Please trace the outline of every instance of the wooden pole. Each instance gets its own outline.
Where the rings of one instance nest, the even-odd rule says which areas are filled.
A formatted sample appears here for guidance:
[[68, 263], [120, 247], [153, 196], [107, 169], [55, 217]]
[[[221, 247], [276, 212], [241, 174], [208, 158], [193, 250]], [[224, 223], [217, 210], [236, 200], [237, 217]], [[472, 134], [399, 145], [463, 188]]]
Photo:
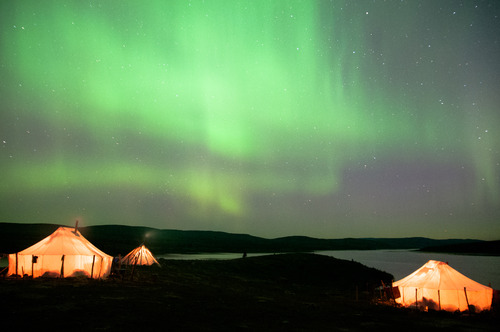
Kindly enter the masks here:
[[15, 255], [16, 259], [15, 269], [16, 271], [16, 278], [19, 276], [18, 271], [18, 254], [17, 251]]
[[62, 260], [61, 266], [60, 277], [63, 278], [64, 278], [64, 265], [65, 255], [62, 255], [61, 262]]
[[415, 294], [415, 301], [416, 299], [415, 304], [416, 308], [418, 308], [418, 299], [417, 294], [418, 290], [416, 287]]
[[93, 273], [95, 261], [95, 255], [93, 255], [92, 267], [91, 272], [91, 280], [93, 277]]
[[464, 287], [464, 291], [467, 304], [467, 306], [469, 313], [471, 312], [469, 303], [467, 294], [466, 289], [466, 287]]
[[440, 291], [438, 288], [438, 295], [439, 309], [441, 312], [441, 306], [440, 295]]

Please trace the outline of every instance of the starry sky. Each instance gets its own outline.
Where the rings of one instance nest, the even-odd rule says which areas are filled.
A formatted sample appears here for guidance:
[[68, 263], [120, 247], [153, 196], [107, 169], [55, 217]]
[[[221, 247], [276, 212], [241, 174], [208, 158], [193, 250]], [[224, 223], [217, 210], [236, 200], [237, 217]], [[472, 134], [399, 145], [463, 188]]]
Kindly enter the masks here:
[[77, 218], [82, 226], [113, 224], [156, 227], [161, 229], [210, 230], [249, 234], [269, 238], [292, 235], [326, 238], [363, 237], [408, 237], [500, 239], [500, 1], [421, 0], [401, 1], [214, 0], [198, 1], [27, 1], [1, 1], [0, 15], [0, 222], [73, 224]]

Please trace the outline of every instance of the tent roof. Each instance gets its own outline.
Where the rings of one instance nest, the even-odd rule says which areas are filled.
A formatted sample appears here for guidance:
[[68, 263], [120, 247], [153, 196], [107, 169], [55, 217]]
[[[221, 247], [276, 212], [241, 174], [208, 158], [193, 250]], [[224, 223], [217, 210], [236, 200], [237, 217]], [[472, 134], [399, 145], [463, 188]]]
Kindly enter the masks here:
[[111, 257], [100, 250], [81, 235], [79, 231], [69, 227], [59, 227], [57, 230], [47, 237], [35, 244], [20, 252], [21, 255], [76, 255], [91, 256], [95, 255], [101, 257]]
[[463, 290], [465, 286], [468, 291], [479, 291], [490, 288], [479, 283], [463, 275], [451, 267], [446, 263], [434, 260], [430, 260], [416, 271], [404, 278], [393, 283], [394, 286], [407, 287], [412, 287], [445, 290]]

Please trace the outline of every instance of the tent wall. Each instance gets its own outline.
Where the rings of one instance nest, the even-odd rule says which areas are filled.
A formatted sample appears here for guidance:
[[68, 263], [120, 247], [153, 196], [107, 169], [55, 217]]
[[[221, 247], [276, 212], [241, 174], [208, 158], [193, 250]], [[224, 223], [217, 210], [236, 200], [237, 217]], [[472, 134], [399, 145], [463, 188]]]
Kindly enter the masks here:
[[441, 290], [421, 288], [411, 287], [399, 287], [401, 297], [395, 300], [398, 303], [407, 307], [414, 307], [416, 306], [421, 309], [444, 310], [453, 312], [458, 310], [461, 311], [465, 311], [469, 309], [468, 304], [472, 306], [476, 312], [490, 309], [492, 301], [492, 292], [480, 291], [452, 290]]
[[41, 277], [66, 277], [85, 276], [95, 278], [103, 278], [108, 276], [111, 271], [112, 258], [93, 256], [69, 255], [64, 255], [64, 260], [62, 255], [48, 255], [38, 256], [37, 262], [32, 264], [33, 255], [17, 255], [17, 264], [16, 261], [16, 254], [9, 254], [9, 264], [8, 275], [33, 276], [34, 278]]
[[393, 286], [399, 288], [400, 297], [396, 299], [396, 302], [407, 307], [417, 307], [421, 309], [445, 310], [448, 311], [462, 311], [471, 310], [477, 312], [490, 309], [492, 304], [493, 294], [492, 288], [482, 285], [466, 277], [455, 270], [445, 263], [431, 260], [423, 266], [408, 276], [400, 280], [393, 283]]

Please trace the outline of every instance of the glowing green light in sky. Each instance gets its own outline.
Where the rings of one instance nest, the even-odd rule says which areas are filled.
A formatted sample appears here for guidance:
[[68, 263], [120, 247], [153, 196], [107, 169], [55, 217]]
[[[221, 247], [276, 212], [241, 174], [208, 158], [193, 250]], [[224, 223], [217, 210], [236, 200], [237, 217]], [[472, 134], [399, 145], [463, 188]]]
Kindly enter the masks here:
[[[204, 214], [227, 215], [235, 217], [252, 216], [253, 200], [258, 193], [320, 197], [344, 194], [346, 172], [358, 168], [373, 169], [397, 159], [411, 164], [431, 160], [438, 164], [451, 164], [459, 160], [465, 167], [473, 167], [476, 177], [471, 196], [475, 204], [484, 199], [494, 203], [500, 201], [498, 151], [498, 135], [490, 124], [498, 123], [498, 116], [490, 112], [494, 102], [472, 107], [474, 101], [461, 99], [459, 84], [451, 83], [444, 61], [462, 63], [458, 50], [446, 50], [446, 45], [426, 37], [423, 22], [411, 19], [416, 5], [401, 3], [397, 9], [399, 14], [389, 15], [390, 4], [308, 1], [159, 1], [113, 5], [105, 1], [49, 3], [28, 2], [2, 6], [1, 41], [2, 73], [6, 75], [1, 92], [9, 112], [5, 117], [10, 129], [5, 133], [2, 153], [5, 193], [80, 190], [123, 186], [160, 196], [168, 193], [191, 202], [194, 209], [185, 213], [197, 217]], [[467, 129], [477, 117], [457, 116], [482, 111], [482, 141], [479, 149], [476, 134]], [[473, 34], [462, 30], [463, 23], [475, 18], [472, 10], [463, 13], [458, 23], [450, 23], [466, 39]]]

